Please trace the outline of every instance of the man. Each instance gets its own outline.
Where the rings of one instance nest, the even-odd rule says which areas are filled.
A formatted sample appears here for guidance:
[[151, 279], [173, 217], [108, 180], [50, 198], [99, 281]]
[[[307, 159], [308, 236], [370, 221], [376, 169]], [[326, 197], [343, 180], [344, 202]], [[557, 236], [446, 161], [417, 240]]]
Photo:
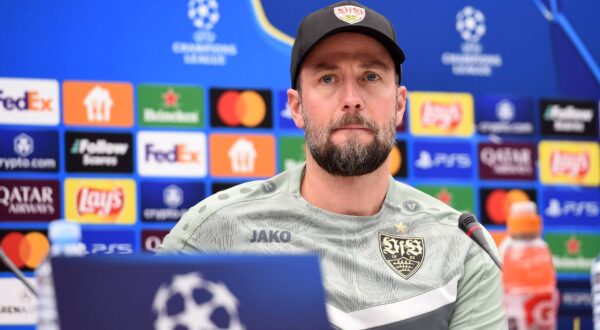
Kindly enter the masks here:
[[394, 180], [389, 173], [389, 154], [395, 140], [395, 127], [401, 123], [406, 101], [406, 88], [400, 85], [403, 53], [396, 42], [394, 29], [388, 20], [376, 12], [355, 2], [340, 2], [310, 14], [300, 25], [292, 51], [291, 78], [292, 88], [288, 90], [288, 104], [297, 127], [305, 129], [307, 151], [305, 165], [282, 173], [268, 180], [245, 183], [209, 197], [189, 210], [165, 239], [161, 250], [181, 253], [230, 251], [258, 253], [290, 253], [315, 252], [320, 255], [330, 321], [335, 328], [422, 329], [505, 329], [506, 323], [501, 304], [500, 271], [489, 256], [456, 226], [459, 213], [438, 200]]

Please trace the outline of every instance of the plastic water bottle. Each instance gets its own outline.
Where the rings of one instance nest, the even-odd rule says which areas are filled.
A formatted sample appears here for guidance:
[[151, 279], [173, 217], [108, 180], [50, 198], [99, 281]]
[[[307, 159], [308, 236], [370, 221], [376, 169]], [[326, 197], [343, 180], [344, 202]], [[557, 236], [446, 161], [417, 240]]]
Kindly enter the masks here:
[[600, 330], [600, 254], [596, 260], [592, 267], [591, 272], [592, 301], [593, 309], [594, 330]]
[[39, 266], [36, 270], [38, 293], [38, 317], [37, 330], [55, 330], [59, 329], [59, 324], [51, 266], [49, 260], [50, 258], [58, 256], [82, 256], [86, 254], [85, 246], [81, 241], [81, 229], [79, 224], [74, 222], [68, 222], [64, 220], [58, 220], [49, 223], [48, 234], [51, 243], [50, 254], [48, 259]]
[[537, 213], [536, 204], [530, 201], [513, 203], [507, 222], [508, 237], [501, 243], [500, 250], [503, 260], [504, 306], [509, 325], [509, 329], [514, 330], [529, 329], [527, 330], [555, 329], [557, 324], [558, 292], [556, 288], [556, 276], [551, 253], [547, 245], [541, 238], [541, 232], [542, 226], [540, 217]]

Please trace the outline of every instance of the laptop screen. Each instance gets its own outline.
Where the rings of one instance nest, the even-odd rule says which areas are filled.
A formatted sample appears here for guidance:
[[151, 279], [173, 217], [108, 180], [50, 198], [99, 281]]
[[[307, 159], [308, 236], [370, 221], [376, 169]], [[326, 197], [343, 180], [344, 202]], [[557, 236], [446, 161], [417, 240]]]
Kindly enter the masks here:
[[317, 256], [303, 255], [268, 256], [262, 255], [222, 255], [170, 256], [130, 255], [126, 256], [92, 256], [77, 258], [53, 258], [52, 264], [61, 329], [305, 329], [331, 329], [327, 320], [324, 295]]

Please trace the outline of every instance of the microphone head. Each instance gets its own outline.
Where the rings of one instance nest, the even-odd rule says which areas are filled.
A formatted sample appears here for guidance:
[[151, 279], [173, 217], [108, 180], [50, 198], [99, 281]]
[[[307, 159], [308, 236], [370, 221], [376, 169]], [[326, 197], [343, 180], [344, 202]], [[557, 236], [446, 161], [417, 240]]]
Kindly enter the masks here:
[[476, 224], [478, 224], [478, 222], [476, 218], [473, 214], [467, 213], [462, 213], [459, 217], [458, 221], [459, 223], [459, 228], [465, 232], [467, 232], [470, 227]]

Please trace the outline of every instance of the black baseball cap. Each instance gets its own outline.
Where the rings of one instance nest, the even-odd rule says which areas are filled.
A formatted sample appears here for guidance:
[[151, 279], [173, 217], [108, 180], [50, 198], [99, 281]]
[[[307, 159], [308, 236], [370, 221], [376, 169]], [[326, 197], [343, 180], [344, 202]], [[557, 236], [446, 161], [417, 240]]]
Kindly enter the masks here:
[[367, 35], [377, 40], [387, 49], [395, 63], [396, 71], [401, 78], [401, 65], [406, 57], [397, 43], [394, 28], [387, 18], [375, 11], [354, 1], [341, 1], [316, 11], [305, 17], [299, 26], [292, 50], [291, 65], [291, 85], [295, 90], [300, 66], [305, 58], [320, 41], [334, 34], [342, 32], [355, 32]]

